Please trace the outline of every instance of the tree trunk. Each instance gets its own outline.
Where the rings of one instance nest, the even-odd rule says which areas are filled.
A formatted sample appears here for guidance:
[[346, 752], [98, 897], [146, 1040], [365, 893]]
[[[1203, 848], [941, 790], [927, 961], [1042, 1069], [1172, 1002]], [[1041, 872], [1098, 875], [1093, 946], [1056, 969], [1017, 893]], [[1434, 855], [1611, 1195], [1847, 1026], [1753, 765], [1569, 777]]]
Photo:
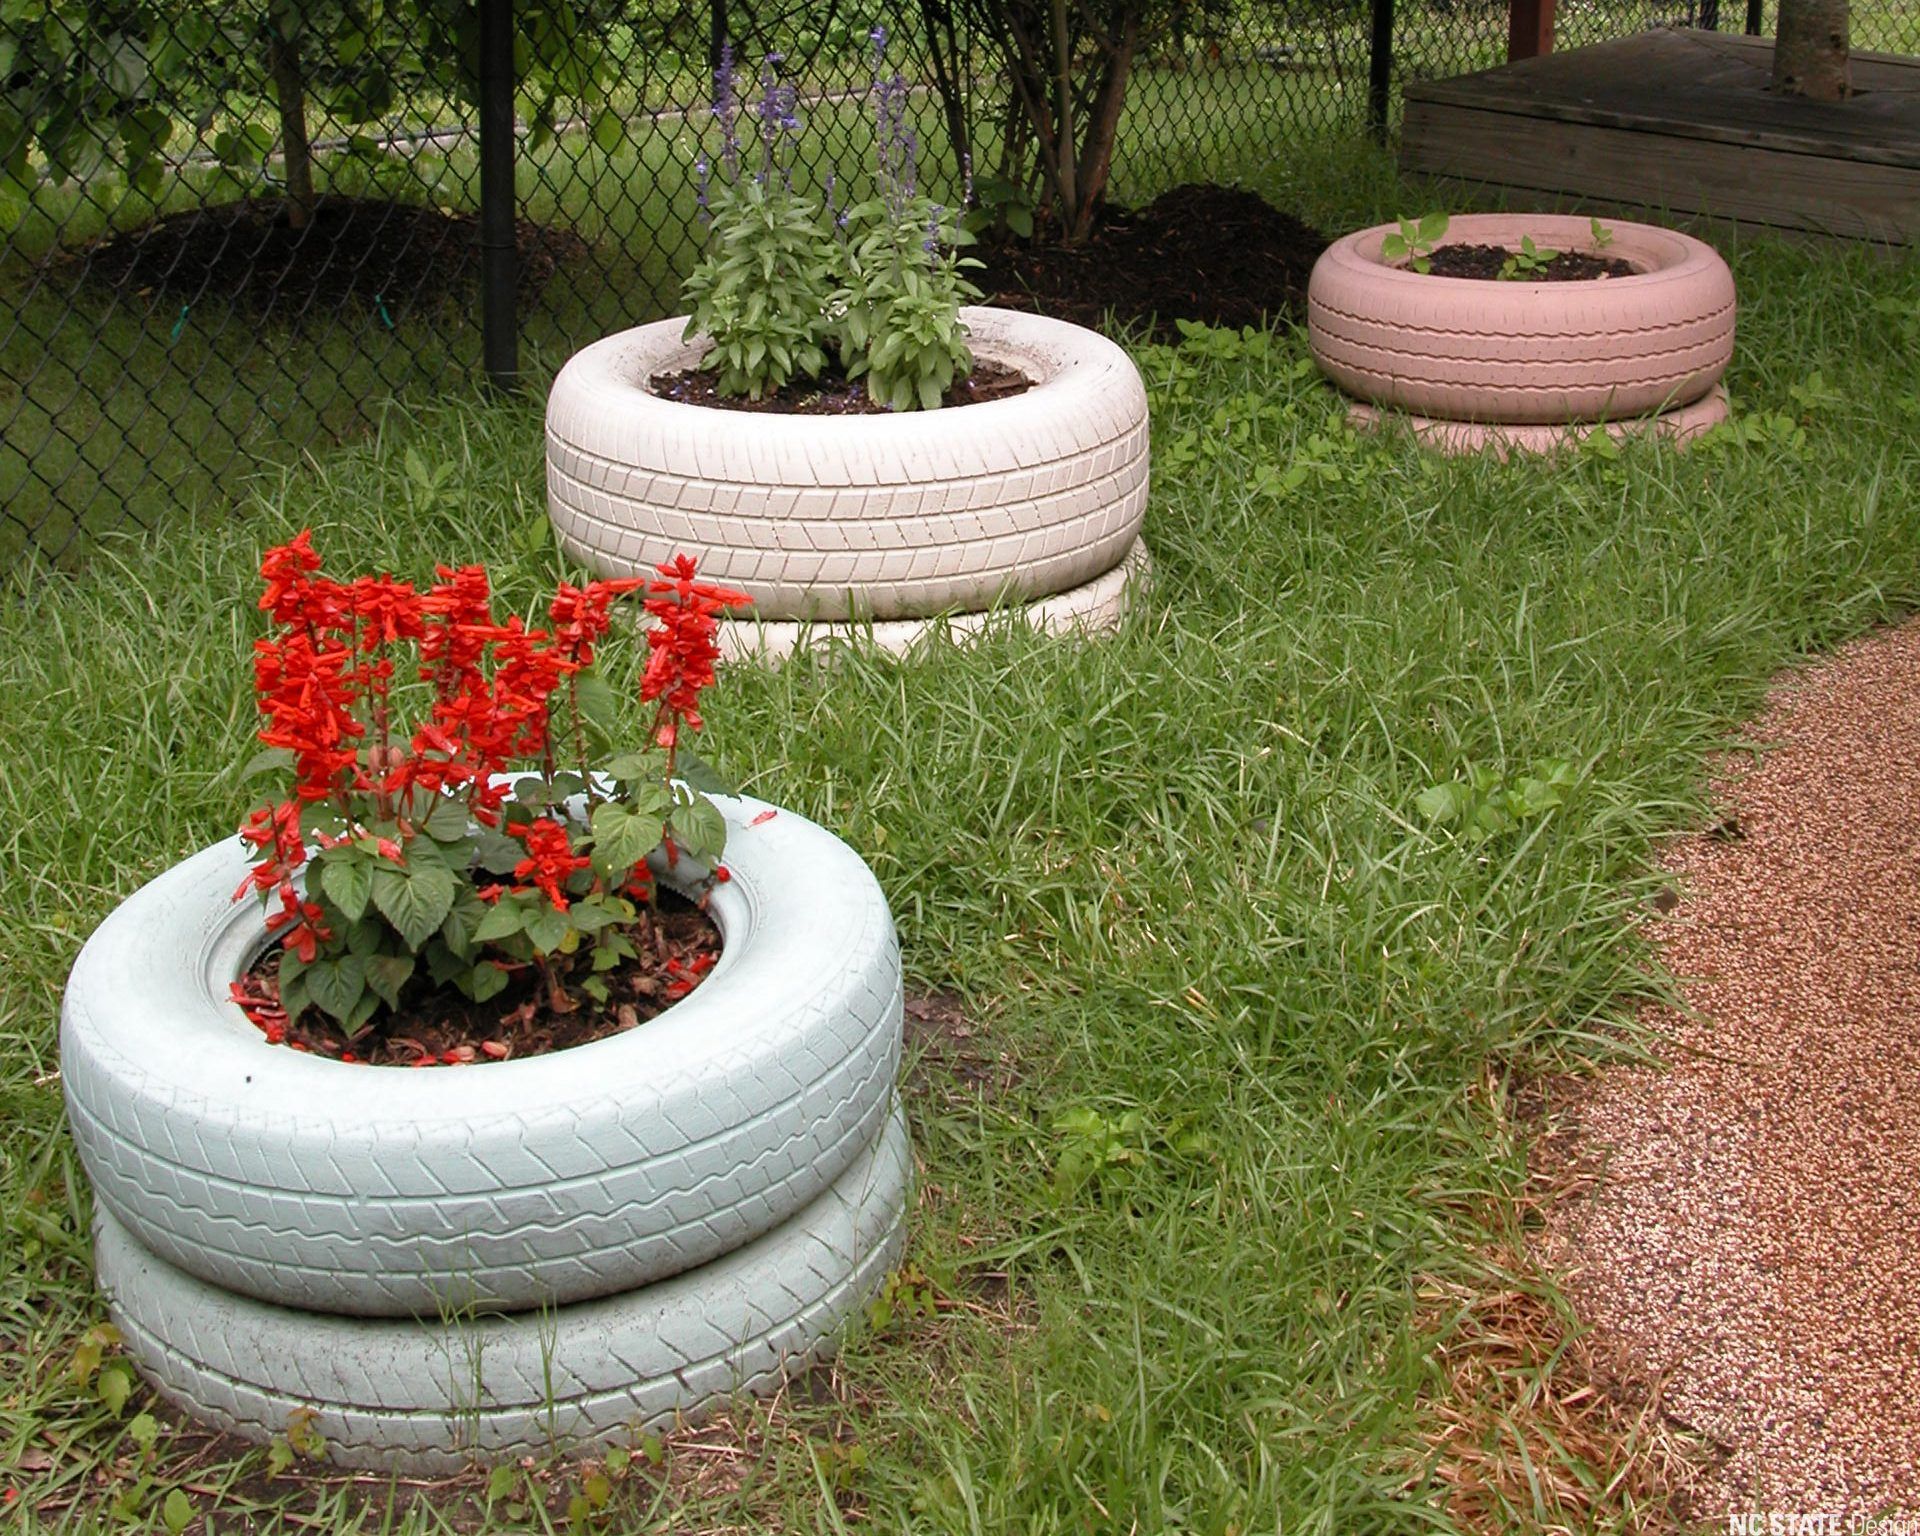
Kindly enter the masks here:
[[1776, 92], [1822, 101], [1838, 101], [1849, 95], [1849, 0], [1780, 0], [1772, 85]]
[[267, 23], [269, 63], [281, 128], [281, 143], [286, 175], [286, 201], [289, 226], [297, 230], [308, 227], [315, 205], [312, 175], [312, 154], [307, 131], [303, 73], [299, 56], [298, 35], [301, 24], [297, 9], [276, 6]]
[[1079, 206], [1074, 210], [1066, 240], [1076, 244], [1089, 234], [1094, 212], [1108, 179], [1131, 64], [1138, 46], [1139, 26], [1138, 15], [1130, 13], [1124, 18], [1122, 34], [1109, 57], [1089, 121], [1081, 169]]

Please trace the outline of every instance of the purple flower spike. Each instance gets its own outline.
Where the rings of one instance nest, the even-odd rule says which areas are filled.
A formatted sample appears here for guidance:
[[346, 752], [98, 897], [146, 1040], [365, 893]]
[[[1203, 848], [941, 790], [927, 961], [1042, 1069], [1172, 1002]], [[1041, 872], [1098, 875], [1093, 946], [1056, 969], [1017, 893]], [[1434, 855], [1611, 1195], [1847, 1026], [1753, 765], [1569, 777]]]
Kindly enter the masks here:
[[714, 100], [712, 114], [722, 125], [724, 164], [729, 176], [737, 175], [739, 146], [737, 132], [738, 105], [735, 90], [735, 65], [731, 42], [723, 42], [714, 78]]
[[926, 235], [923, 241], [923, 248], [929, 255], [938, 254], [940, 242], [940, 220], [945, 210], [943, 206], [935, 204], [929, 216]]

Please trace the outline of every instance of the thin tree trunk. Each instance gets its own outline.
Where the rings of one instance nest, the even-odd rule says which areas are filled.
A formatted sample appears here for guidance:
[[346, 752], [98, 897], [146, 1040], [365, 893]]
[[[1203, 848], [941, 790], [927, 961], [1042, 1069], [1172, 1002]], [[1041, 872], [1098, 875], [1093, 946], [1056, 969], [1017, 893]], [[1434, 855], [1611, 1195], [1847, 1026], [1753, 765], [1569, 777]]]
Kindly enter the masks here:
[[1069, 223], [1074, 220], [1081, 200], [1076, 152], [1076, 129], [1073, 118], [1072, 65], [1071, 43], [1066, 0], [1052, 0], [1051, 10], [1055, 101], [1054, 131], [1059, 155], [1059, 178], [1062, 191], [1063, 215]]
[[297, 10], [276, 6], [267, 24], [269, 63], [281, 128], [281, 144], [286, 176], [286, 205], [289, 225], [296, 230], [308, 227], [316, 202], [312, 177], [312, 154], [307, 130], [303, 72], [299, 58], [298, 31], [301, 25]]
[[1849, 0], [1781, 0], [1774, 54], [1773, 89], [1777, 92], [1820, 101], [1839, 101], [1850, 93], [1849, 60]]
[[1084, 239], [1089, 232], [1094, 210], [1107, 182], [1130, 70], [1138, 46], [1139, 22], [1137, 14], [1131, 12], [1124, 18], [1122, 35], [1114, 45], [1090, 116], [1085, 152], [1081, 159], [1080, 206], [1075, 213], [1069, 236], [1071, 244]]

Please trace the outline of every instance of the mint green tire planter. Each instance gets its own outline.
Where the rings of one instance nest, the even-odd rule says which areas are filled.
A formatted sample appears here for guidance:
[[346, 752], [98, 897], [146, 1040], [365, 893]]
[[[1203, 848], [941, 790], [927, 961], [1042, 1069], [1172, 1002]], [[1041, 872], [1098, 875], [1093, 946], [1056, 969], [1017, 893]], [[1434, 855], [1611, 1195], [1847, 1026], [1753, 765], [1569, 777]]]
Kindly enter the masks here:
[[[249, 862], [237, 837], [182, 862], [127, 899], [88, 941], [71, 974], [61, 1022], [62, 1080], [76, 1142], [113, 1242], [122, 1230], [168, 1269], [275, 1306], [371, 1317], [439, 1317], [450, 1309], [550, 1307], [628, 1292], [717, 1259], [796, 1217], [867, 1152], [888, 1116], [902, 1041], [898, 943], [883, 892], [856, 853], [804, 817], [753, 800], [716, 797], [729, 824], [725, 861], [733, 878], [713, 889], [710, 908], [725, 938], [721, 961], [695, 993], [635, 1031], [527, 1060], [418, 1071], [340, 1063], [269, 1045], [228, 997], [228, 987], [268, 942], [258, 902], [231, 900]], [[680, 881], [706, 873], [683, 859]]]
[[473, 1461], [628, 1441], [637, 1432], [695, 1420], [739, 1392], [766, 1392], [807, 1362], [824, 1358], [898, 1261], [910, 1181], [911, 1147], [897, 1109], [880, 1135], [822, 1194], [784, 1224], [713, 1262], [629, 1293], [538, 1312], [429, 1321], [322, 1316], [267, 1304], [211, 1286], [148, 1253], [103, 1207], [96, 1216], [98, 1277], [129, 1357], [162, 1394], [196, 1418], [259, 1442], [285, 1432], [292, 1414], [309, 1410], [331, 1466], [420, 1474], [453, 1472]]

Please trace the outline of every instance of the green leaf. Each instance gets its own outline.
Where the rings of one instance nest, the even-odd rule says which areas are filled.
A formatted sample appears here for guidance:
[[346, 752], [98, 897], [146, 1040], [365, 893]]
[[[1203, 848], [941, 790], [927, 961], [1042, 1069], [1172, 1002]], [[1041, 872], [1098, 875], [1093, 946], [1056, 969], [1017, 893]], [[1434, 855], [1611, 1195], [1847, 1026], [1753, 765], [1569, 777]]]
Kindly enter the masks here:
[[574, 929], [566, 914], [543, 901], [539, 909], [526, 921], [525, 932], [528, 939], [538, 953], [548, 955], [556, 952]]
[[471, 824], [466, 805], [458, 799], [442, 796], [436, 798], [436, 802], [424, 820], [423, 827], [428, 836], [441, 843], [456, 843], [467, 837]]
[[[572, 681], [577, 707], [591, 738], [602, 742], [612, 739], [619, 727], [621, 708], [620, 695], [607, 680], [594, 671], [575, 675]], [[543, 534], [549, 523], [543, 517], [540, 521]]]
[[143, 1452], [151, 1452], [157, 1443], [159, 1428], [158, 1421], [152, 1413], [142, 1412], [129, 1421], [127, 1431], [128, 1438]]
[[274, 1477], [284, 1473], [292, 1464], [295, 1458], [295, 1453], [284, 1437], [276, 1436], [270, 1443], [267, 1450], [268, 1476]]
[[613, 154], [625, 139], [625, 125], [617, 113], [610, 111], [604, 111], [596, 117], [592, 127], [592, 137], [597, 147], [607, 154]]
[[110, 1413], [117, 1417], [123, 1410], [130, 1394], [132, 1382], [130, 1373], [125, 1366], [115, 1363], [105, 1367], [100, 1371], [96, 1385], [97, 1394]]
[[642, 861], [660, 844], [664, 821], [657, 815], [634, 811], [619, 802], [596, 806], [591, 819], [595, 854], [609, 872], [623, 873]]
[[330, 898], [349, 922], [357, 922], [364, 916], [371, 896], [373, 875], [372, 860], [352, 845], [338, 845], [320, 855], [320, 884], [325, 895]]
[[1446, 233], [1450, 223], [1449, 215], [1442, 211], [1433, 211], [1424, 216], [1420, 221], [1418, 231], [1421, 241], [1430, 245], [1441, 239]]
[[526, 903], [509, 896], [500, 899], [479, 922], [472, 933], [476, 943], [496, 942], [525, 932], [529, 915]]
[[440, 926], [453, 906], [457, 884], [451, 872], [438, 864], [418, 863], [404, 868], [384, 861], [372, 873], [372, 893], [375, 904], [411, 949], [418, 950]]
[[369, 962], [366, 969], [366, 983], [373, 993], [390, 1008], [399, 1008], [399, 992], [411, 978], [417, 965], [413, 955], [378, 955]]
[[366, 994], [367, 962], [359, 955], [347, 954], [337, 957], [322, 957], [309, 966], [303, 978], [305, 988], [315, 1005], [336, 1019], [345, 1022]]
[[727, 824], [718, 809], [703, 795], [688, 803], [676, 804], [668, 818], [668, 828], [677, 847], [701, 862], [718, 859], [724, 849]]
[[493, 909], [489, 904], [480, 900], [471, 885], [463, 881], [458, 883], [456, 899], [439, 931], [444, 947], [464, 958], [469, 958], [477, 939], [476, 929]]
[[1449, 824], [1464, 814], [1471, 799], [1467, 786], [1456, 781], [1429, 786], [1416, 797], [1416, 808], [1429, 820]]
[[468, 976], [467, 993], [475, 1002], [484, 1002], [495, 996], [505, 988], [509, 980], [508, 973], [496, 964], [484, 962], [472, 968]]
[[497, 875], [509, 875], [526, 856], [524, 845], [497, 829], [483, 826], [475, 835], [474, 840], [478, 863], [482, 869]]
[[290, 773], [294, 765], [294, 753], [284, 748], [265, 748], [250, 757], [241, 770], [242, 781], [251, 780], [264, 775]]
[[194, 1512], [191, 1501], [181, 1489], [175, 1488], [168, 1493], [162, 1504], [162, 1519], [168, 1531], [174, 1536], [179, 1536], [193, 1519]]

